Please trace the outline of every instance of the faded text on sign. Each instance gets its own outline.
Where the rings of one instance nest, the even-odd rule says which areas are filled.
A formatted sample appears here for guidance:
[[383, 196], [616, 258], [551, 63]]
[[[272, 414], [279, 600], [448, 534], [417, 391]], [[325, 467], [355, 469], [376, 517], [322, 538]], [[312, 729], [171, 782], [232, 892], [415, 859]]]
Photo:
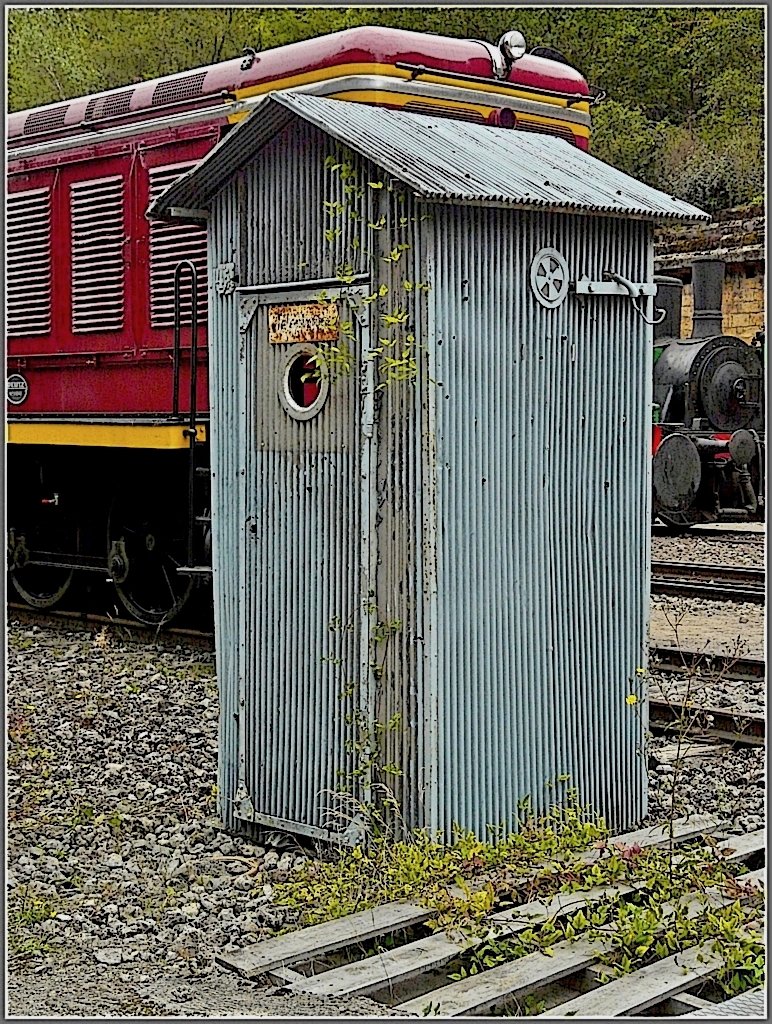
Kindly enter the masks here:
[[320, 302], [316, 303], [300, 303], [270, 306], [268, 312], [268, 330], [270, 344], [287, 344], [305, 342], [329, 342], [338, 340], [339, 330], [339, 316], [337, 304], [333, 302]]

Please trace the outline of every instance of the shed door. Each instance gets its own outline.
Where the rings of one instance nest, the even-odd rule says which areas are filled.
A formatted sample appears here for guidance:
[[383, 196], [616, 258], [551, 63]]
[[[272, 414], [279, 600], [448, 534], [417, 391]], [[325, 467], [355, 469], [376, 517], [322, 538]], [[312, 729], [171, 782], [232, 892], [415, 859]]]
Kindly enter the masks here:
[[347, 821], [334, 813], [356, 767], [355, 728], [369, 702], [368, 610], [372, 564], [373, 394], [371, 361], [362, 358], [368, 347], [366, 307], [358, 302], [367, 289], [328, 289], [321, 303], [318, 292], [278, 290], [242, 298], [242, 309], [254, 314], [246, 337], [247, 415], [252, 431], [252, 450], [247, 453], [247, 509], [242, 621], [242, 664], [237, 817], [312, 835], [340, 834]]

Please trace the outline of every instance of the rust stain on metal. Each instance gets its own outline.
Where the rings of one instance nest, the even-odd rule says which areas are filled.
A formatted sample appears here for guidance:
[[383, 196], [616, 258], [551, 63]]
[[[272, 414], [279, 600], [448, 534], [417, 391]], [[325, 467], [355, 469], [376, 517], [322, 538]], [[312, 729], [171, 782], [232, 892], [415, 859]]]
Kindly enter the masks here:
[[300, 303], [270, 306], [268, 312], [269, 329], [268, 333], [270, 344], [288, 344], [304, 342], [314, 342], [337, 341], [339, 334], [339, 312], [336, 302], [320, 302], [318, 303]]

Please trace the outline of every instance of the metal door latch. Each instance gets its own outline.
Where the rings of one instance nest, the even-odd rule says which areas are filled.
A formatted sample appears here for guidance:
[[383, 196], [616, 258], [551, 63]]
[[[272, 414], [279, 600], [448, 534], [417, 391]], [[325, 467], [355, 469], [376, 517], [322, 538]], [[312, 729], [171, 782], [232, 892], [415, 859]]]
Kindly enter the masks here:
[[660, 323], [666, 315], [666, 310], [657, 307], [654, 319], [648, 317], [644, 311], [641, 304], [644, 299], [654, 297], [658, 291], [655, 283], [643, 282], [639, 283], [633, 282], [613, 271], [605, 270], [601, 281], [592, 281], [585, 274], [574, 284], [576, 295], [626, 295], [630, 297], [635, 311], [645, 323], [652, 325]]

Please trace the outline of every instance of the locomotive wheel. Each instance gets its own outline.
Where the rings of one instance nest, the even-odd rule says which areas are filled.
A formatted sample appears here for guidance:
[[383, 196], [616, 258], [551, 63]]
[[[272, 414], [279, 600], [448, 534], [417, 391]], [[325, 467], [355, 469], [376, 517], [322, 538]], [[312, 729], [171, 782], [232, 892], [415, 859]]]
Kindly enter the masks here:
[[14, 588], [25, 603], [34, 608], [47, 609], [56, 606], [64, 597], [70, 589], [74, 576], [74, 570], [32, 565], [14, 569], [10, 575]]
[[133, 618], [147, 625], [162, 626], [176, 618], [190, 599], [195, 584], [190, 577], [178, 574], [177, 569], [183, 563], [181, 532], [161, 509], [144, 507], [131, 499], [121, 499], [114, 502], [109, 516], [107, 554], [108, 568], [120, 602]]
[[28, 562], [33, 552], [45, 550], [51, 547], [56, 551], [65, 540], [63, 550], [77, 550], [77, 531], [65, 528], [49, 533], [40, 528], [27, 531], [19, 531], [11, 542], [9, 556], [11, 580], [15, 589], [24, 602], [33, 608], [42, 609], [52, 608], [62, 600], [71, 587], [74, 576], [74, 569], [32, 564]]
[[692, 510], [688, 510], [684, 512], [673, 512], [669, 513], [657, 512], [657, 517], [662, 524], [666, 527], [669, 532], [676, 535], [686, 533], [693, 525], [705, 521], [699, 513]]

